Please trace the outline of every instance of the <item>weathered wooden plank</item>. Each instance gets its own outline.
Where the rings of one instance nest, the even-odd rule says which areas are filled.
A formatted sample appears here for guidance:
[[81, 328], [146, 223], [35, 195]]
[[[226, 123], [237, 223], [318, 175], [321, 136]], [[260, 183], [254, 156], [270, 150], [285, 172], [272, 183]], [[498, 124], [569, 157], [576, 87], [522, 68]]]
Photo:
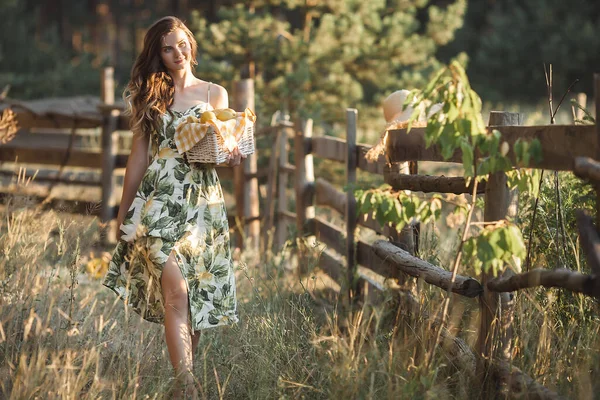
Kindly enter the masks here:
[[[114, 197], [115, 181], [114, 170], [116, 166], [116, 158], [118, 151], [118, 142], [119, 136], [117, 132], [118, 115], [121, 111], [114, 110], [102, 114], [102, 121], [101, 143], [102, 157], [101, 184], [101, 209], [100, 220], [104, 225], [100, 228], [101, 234], [100, 236], [103, 243], [106, 239], [110, 242], [116, 241], [117, 235], [116, 231], [109, 222], [114, 218], [112, 210], [115, 205]], [[106, 104], [114, 104], [114, 67], [104, 67], [101, 72], [101, 101]]]
[[[600, 277], [600, 237], [591, 217], [586, 214], [584, 210], [577, 210], [576, 216], [580, 242], [585, 254], [588, 265], [592, 271], [593, 276]], [[600, 284], [600, 280], [596, 284]], [[600, 286], [596, 289], [600, 290]]]
[[[66, 158], [65, 166], [100, 168], [102, 167], [101, 152], [86, 151], [73, 149], [67, 158], [67, 149], [54, 149], [51, 151], [44, 151], [40, 149], [23, 147], [16, 148], [12, 148], [8, 146], [2, 146], [0, 149], [0, 161], [13, 162], [18, 161], [19, 163], [44, 164], [61, 165]], [[127, 156], [118, 155], [124, 159], [123, 165], [125, 165]]]
[[94, 148], [100, 148], [100, 136], [77, 132], [73, 136], [71, 132], [31, 132], [27, 130], [20, 130], [11, 141], [0, 148], [16, 148], [20, 147], [37, 148], [46, 150], [67, 148], [71, 139], [73, 142], [73, 148], [80, 149], [93, 147]]
[[[98, 173], [90, 172], [82, 172], [64, 171], [59, 175], [57, 170], [40, 170], [34, 171], [30, 169], [26, 171], [22, 174], [22, 179], [30, 179], [35, 182], [46, 182], [82, 185], [87, 186], [100, 186], [100, 177]], [[0, 176], [4, 176], [7, 177], [16, 175], [14, 170], [0, 170]]]
[[247, 180], [256, 179], [261, 179], [268, 178], [269, 171], [266, 169], [261, 169], [263, 170], [259, 170], [253, 173], [245, 173], [245, 175], [244, 175]]
[[347, 150], [346, 147], [346, 141], [339, 138], [327, 136], [321, 137], [312, 137], [312, 152], [315, 156], [326, 159], [339, 162], [345, 162]]
[[358, 264], [364, 266], [378, 274], [387, 278], [397, 276], [396, 272], [397, 268], [394, 263], [382, 258], [375, 252], [373, 247], [362, 240], [358, 240], [356, 244], [357, 250], [357, 260]]
[[[283, 218], [279, 218], [280, 215], [284, 215], [287, 211], [288, 206], [287, 195], [288, 179], [289, 173], [281, 168], [287, 164], [288, 164], [288, 141], [286, 136], [283, 136], [279, 143], [279, 152], [278, 163], [280, 171], [278, 178], [277, 191], [277, 210], [278, 214], [276, 232], [276, 249], [281, 249], [287, 237], [288, 232], [287, 229], [288, 222]], [[295, 220], [295, 213], [294, 215], [294, 222]]]
[[330, 223], [318, 217], [313, 218], [314, 224], [314, 235], [316, 236], [317, 240], [325, 244], [330, 248], [334, 250], [342, 255], [346, 255], [345, 244], [346, 242], [344, 233], [341, 229]]
[[[18, 199], [21, 197], [26, 197], [27, 199], [36, 203], [40, 203], [42, 210], [53, 210], [75, 214], [99, 216], [101, 209], [99, 201], [94, 201], [75, 199], [47, 198], [47, 196], [32, 193], [22, 194], [11, 192], [8, 193], [0, 192], [0, 203], [12, 199]], [[113, 216], [116, 216], [119, 208], [115, 206], [112, 210]]]
[[313, 156], [307, 150], [305, 143], [310, 142], [312, 135], [313, 122], [312, 119], [302, 120], [298, 127], [294, 141], [294, 156], [296, 164], [295, 182], [296, 208], [297, 221], [296, 222], [297, 231], [303, 233], [307, 220], [315, 217], [315, 210], [313, 204], [314, 175]]
[[[317, 178], [315, 186], [316, 205], [329, 207], [337, 211], [341, 214], [344, 215], [346, 207], [347, 197], [345, 193], [338, 190], [326, 180], [322, 178]], [[363, 214], [357, 218], [357, 223], [362, 226], [371, 229], [380, 234], [383, 234], [384, 230], [377, 221], [374, 220], [370, 214]]]
[[[499, 295], [488, 290], [486, 284], [495, 277], [492, 270], [481, 272], [481, 283], [483, 287], [483, 294], [479, 297], [480, 321], [477, 344], [478, 353], [483, 357], [478, 365], [478, 373], [483, 381], [489, 367], [489, 360], [496, 357], [506, 361], [510, 360], [512, 345], [512, 313], [509, 309], [515, 306], [508, 294]], [[488, 175], [485, 192], [484, 221], [489, 222], [504, 220], [508, 215], [511, 202], [511, 194], [507, 185], [507, 177], [505, 173], [500, 171]], [[519, 113], [499, 112], [491, 112], [489, 124], [502, 131], [521, 122], [521, 117]]]
[[368, 162], [365, 158], [365, 154], [371, 149], [370, 145], [361, 144], [357, 144], [356, 148], [357, 150], [358, 168], [363, 171], [381, 175], [383, 174], [386, 162], [384, 155], [381, 155], [377, 161], [378, 162]]
[[279, 142], [284, 139], [283, 133], [278, 130], [276, 132], [275, 140], [272, 145], [272, 150], [270, 156], [269, 163], [267, 187], [267, 192], [265, 208], [266, 212], [266, 217], [263, 226], [263, 239], [261, 245], [261, 251], [268, 251], [269, 236], [275, 221], [275, 205], [276, 187], [279, 162], [278, 156], [280, 147]]
[[491, 280], [487, 283], [487, 287], [490, 291], [499, 292], [510, 292], [528, 288], [542, 286], [550, 288], [555, 287], [567, 289], [573, 292], [586, 294], [586, 295], [600, 298], [600, 291], [595, 287], [597, 284], [597, 279], [590, 275], [583, 274], [578, 272], [562, 268], [550, 270], [538, 268], [525, 273], [513, 275], [509, 277], [501, 277]]
[[595, 183], [600, 183], [600, 162], [588, 157], [576, 157], [574, 167], [574, 174], [579, 177], [583, 179], [591, 180]]
[[[428, 193], [434, 192], [439, 193], [452, 193], [457, 194], [472, 193], [473, 189], [473, 181], [467, 187], [465, 178], [459, 177], [434, 176], [426, 175], [415, 175], [398, 173], [394, 171], [390, 171], [385, 178], [386, 183], [390, 184], [395, 190], [405, 190], [418, 191]], [[478, 193], [483, 193], [485, 190], [485, 181], [478, 184]]]
[[326, 206], [338, 211], [342, 216], [345, 212], [347, 199], [345, 193], [338, 190], [326, 180], [320, 177], [316, 179], [315, 186], [315, 196], [316, 204], [320, 206]]
[[[598, 140], [594, 126], [587, 125], [549, 125], [545, 126], [516, 126], [496, 127], [502, 134], [502, 140], [507, 141], [512, 149], [507, 155], [513, 159], [512, 146], [519, 137], [523, 140], [539, 139], [542, 145], [543, 160], [537, 164], [532, 164], [531, 167], [555, 170], [573, 170], [575, 157], [595, 157]], [[425, 147], [425, 128], [413, 128], [408, 135], [406, 129], [390, 130], [387, 139], [386, 152], [390, 162], [417, 161], [434, 161], [441, 162], [445, 161], [462, 163], [460, 151], [455, 152], [447, 161], [442, 157], [439, 145], [432, 145], [429, 149]]]
[[[451, 272], [431, 264], [425, 261], [420, 259], [384, 240], [377, 240], [372, 246], [375, 253], [382, 259], [392, 263], [398, 268], [409, 275], [424, 279], [428, 283], [446, 290], [450, 287], [452, 275]], [[472, 278], [459, 275], [458, 274], [452, 287], [452, 292], [468, 297], [477, 297], [482, 293], [483, 289], [479, 282]]]
[[296, 213], [288, 211], [287, 210], [283, 211], [279, 210], [277, 214], [278, 214], [278, 218], [283, 221], [287, 224], [291, 223], [295, 223], [297, 216], [296, 218]]
[[[360, 296], [360, 288], [356, 271], [357, 266], [356, 261], [355, 236], [355, 232], [357, 225], [357, 203], [352, 190], [347, 191], [347, 197], [345, 214], [346, 232], [346, 259], [347, 265], [349, 297], [351, 301]], [[356, 142], [357, 140], [357, 110], [350, 108], [346, 110], [347, 121], [346, 138], [346, 185], [351, 188], [356, 183], [357, 167], [358, 162]]]
[[75, 118], [56, 114], [49, 114], [41, 116], [25, 111], [14, 109], [19, 128], [23, 129], [42, 128], [76, 129], [97, 128], [101, 126], [101, 118], [99, 114], [98, 117], [79, 117]]
[[296, 172], [296, 168], [294, 165], [287, 163], [284, 165], [279, 167], [282, 172], [291, 173], [293, 173], [292, 174]]
[[[600, 161], [600, 73], [594, 73], [594, 89], [595, 115], [596, 122], [595, 127], [595, 137], [598, 142], [596, 145], [595, 151], [593, 156], [596, 160]], [[600, 183], [595, 184], [596, 198], [596, 226], [600, 228]]]
[[337, 282], [341, 284], [341, 280], [345, 278], [346, 272], [343, 263], [334, 257], [326, 250], [325, 250], [320, 253], [319, 262], [319, 267], [330, 277]]

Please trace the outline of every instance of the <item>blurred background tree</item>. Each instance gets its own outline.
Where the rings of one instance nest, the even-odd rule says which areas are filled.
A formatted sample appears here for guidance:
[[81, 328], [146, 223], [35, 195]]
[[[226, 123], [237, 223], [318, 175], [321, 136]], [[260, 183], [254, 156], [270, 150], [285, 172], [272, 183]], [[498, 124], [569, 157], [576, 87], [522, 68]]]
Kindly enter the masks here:
[[559, 0], [479, 0], [469, 2], [464, 25], [456, 34], [456, 40], [441, 50], [441, 58], [447, 61], [459, 51], [467, 52], [470, 60], [467, 71], [474, 89], [487, 101], [501, 101], [536, 102], [545, 97], [547, 91], [542, 63], [553, 64], [555, 94], [562, 94], [575, 79], [581, 80], [572, 90], [593, 95], [593, 73], [600, 71], [600, 37], [598, 29], [600, 25], [600, 1], [576, 0], [567, 2]]
[[372, 1], [349, 0], [305, 1], [292, 0], [265, 1], [258, 0], [220, 9], [213, 24], [195, 12], [192, 19], [200, 50], [200, 65], [203, 75], [217, 81], [227, 81], [245, 76], [255, 78], [259, 111], [270, 113], [282, 107], [292, 114], [300, 113], [324, 122], [341, 121], [346, 107], [378, 105], [382, 96], [403, 87], [416, 87], [424, 83], [430, 72], [439, 68], [440, 64], [435, 55], [437, 48], [450, 42], [456, 29], [461, 26], [466, 4], [466, 0], [456, 0], [441, 8], [422, 0]]
[[185, 20], [193, 29], [201, 47], [199, 73], [201, 77], [222, 83], [230, 90], [233, 78], [253, 76], [256, 80], [258, 112], [267, 113], [283, 108], [325, 121], [342, 121], [344, 107], [359, 107], [362, 121], [382, 120], [378, 107], [382, 99], [395, 89], [419, 87], [438, 66], [461, 54], [468, 60], [467, 71], [474, 87], [485, 101], [538, 102], [546, 97], [542, 62], [554, 64], [556, 93], [563, 91], [576, 77], [582, 80], [574, 89], [592, 94], [591, 75], [600, 68], [600, 38], [595, 27], [600, 26], [600, 2], [577, 0], [568, 3], [557, 0], [532, 0], [524, 3], [514, 0], [321, 0], [215, 0], [210, 2], [193, 0], [0, 0], [0, 90], [10, 83], [9, 97], [22, 99], [99, 93], [99, 69], [106, 64], [114, 66], [119, 92], [128, 79], [132, 63], [141, 47], [145, 29], [160, 16], [175, 15]]

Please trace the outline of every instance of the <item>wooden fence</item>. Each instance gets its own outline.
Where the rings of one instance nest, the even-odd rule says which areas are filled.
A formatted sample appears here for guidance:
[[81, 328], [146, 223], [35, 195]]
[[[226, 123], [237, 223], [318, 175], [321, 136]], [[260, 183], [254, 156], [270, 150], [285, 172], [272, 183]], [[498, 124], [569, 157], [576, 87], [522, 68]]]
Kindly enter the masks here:
[[[413, 128], [408, 136], [405, 130], [389, 131], [385, 156], [375, 163], [368, 163], [363, 156], [371, 147], [357, 142], [357, 111], [350, 108], [347, 112], [347, 140], [330, 137], [312, 137], [312, 121], [294, 125], [283, 119], [258, 132], [257, 136], [270, 135], [273, 139], [268, 169], [258, 171], [256, 157], [248, 158], [242, 167], [218, 169], [221, 179], [233, 179], [236, 203], [236, 216], [230, 216], [230, 225], [236, 225], [236, 219], [244, 224], [246, 235], [239, 232], [238, 240], [248, 236], [257, 247], [262, 226], [264, 250], [270, 232], [274, 229], [276, 246], [281, 246], [287, 237], [288, 225], [293, 225], [299, 233], [314, 236], [329, 248], [319, 257], [319, 266], [331, 277], [342, 284], [349, 304], [361, 297], [364, 288], [403, 291], [388, 278], [416, 277], [444, 290], [478, 300], [481, 316], [477, 345], [470, 357], [463, 342], [442, 331], [456, 344], [457, 352], [478, 361], [478, 370], [484, 377], [492, 367], [505, 385], [515, 388], [525, 383], [542, 398], [551, 398], [555, 395], [510, 367], [511, 317], [512, 292], [534, 286], [559, 287], [600, 298], [600, 240], [597, 230], [600, 223], [581, 213], [577, 216], [580, 238], [593, 274], [587, 275], [564, 269], [556, 270], [537, 269], [521, 274], [496, 278], [484, 273], [479, 278], [457, 275], [454, 280], [450, 271], [420, 259], [413, 254], [414, 238], [410, 231], [396, 232], [366, 216], [356, 217], [356, 202], [352, 193], [341, 192], [323, 178], [315, 176], [313, 156], [345, 164], [345, 183], [349, 186], [356, 182], [357, 169], [379, 175], [396, 190], [447, 193], [468, 193], [472, 190], [462, 178], [404, 174], [402, 163], [424, 161], [445, 162], [438, 147], [425, 148], [424, 128]], [[102, 78], [102, 104], [98, 116], [70, 118], [59, 115], [40, 115], [24, 112], [18, 114], [18, 123], [22, 130], [67, 129], [71, 132], [20, 133], [10, 142], [0, 146], [0, 161], [51, 165], [102, 169], [101, 179], [92, 179], [85, 173], [71, 174], [51, 173], [39, 175], [38, 179], [54, 182], [75, 183], [102, 187], [99, 215], [105, 223], [116, 216], [114, 169], [126, 167], [127, 155], [119, 150], [119, 131], [128, 130], [128, 118], [122, 115], [122, 107], [114, 104], [112, 70], [105, 69]], [[569, 170], [594, 183], [600, 200], [600, 151], [598, 126], [518, 126], [518, 116], [502, 113], [490, 116], [490, 124], [501, 131], [503, 139], [511, 144], [518, 138], [538, 138], [542, 145], [543, 161], [533, 167], [555, 170]], [[485, 198], [484, 220], [491, 221], [503, 220], [509, 212], [509, 196], [504, 173], [494, 173], [479, 187]], [[236, 108], [253, 105], [253, 85], [250, 80], [237, 83], [233, 94]], [[101, 151], [83, 150], [84, 135], [77, 133], [80, 128], [101, 128]], [[358, 225], [395, 239], [393, 243], [383, 239], [369, 244], [354, 236]], [[327, 206], [344, 217], [345, 228], [337, 227], [315, 212], [315, 206]], [[266, 179], [266, 196], [262, 213], [258, 203], [258, 186], [261, 179]], [[294, 187], [296, 213], [288, 210], [288, 187], [291, 182]], [[600, 75], [595, 77], [596, 116], [600, 116]], [[290, 162], [289, 141], [293, 143], [294, 166]], [[461, 162], [461, 155], [457, 151], [449, 161]], [[90, 212], [89, 204], [81, 203], [81, 212]]]
[[[48, 170], [30, 171], [25, 177], [35, 177], [34, 181], [53, 184], [62, 183], [101, 188], [101, 198], [77, 200], [54, 199], [47, 202], [50, 207], [60, 204], [75, 212], [99, 215], [103, 222], [109, 222], [116, 217], [118, 209], [118, 197], [115, 191], [117, 187], [115, 169], [126, 167], [128, 152], [120, 150], [125, 138], [132, 135], [129, 131], [129, 118], [123, 114], [123, 104], [115, 104], [113, 73], [112, 68], [104, 68], [101, 78], [101, 96], [98, 112], [82, 115], [54, 112], [36, 112], [24, 106], [14, 107], [19, 130], [12, 140], [0, 146], [0, 163], [12, 163], [16, 161], [21, 165], [35, 164], [48, 166]], [[233, 168], [217, 167], [220, 180], [233, 180], [236, 213], [228, 215], [230, 226], [236, 228], [237, 245], [242, 246], [243, 238], [249, 238], [245, 245], [259, 246], [260, 222], [264, 217], [259, 208], [259, 183], [265, 183], [268, 173], [265, 169], [258, 171], [256, 155], [246, 159], [241, 166]], [[254, 87], [252, 79], [235, 82], [233, 95], [234, 101], [233, 107], [239, 109], [254, 108]], [[272, 136], [279, 128], [269, 126], [256, 132], [257, 137]], [[63, 167], [79, 167], [79, 172], [64, 172]], [[96, 142], [101, 148], [90, 149], [89, 142]], [[101, 129], [100, 136], [89, 129]], [[0, 174], [14, 174], [14, 172], [3, 170]], [[114, 240], [115, 226], [109, 234]]]
[[[399, 239], [405, 250], [387, 240], [379, 240], [370, 245], [355, 237], [355, 227], [359, 225], [390, 236], [391, 232], [366, 216], [356, 217], [356, 203], [352, 193], [340, 192], [324, 179], [314, 176], [312, 156], [346, 164], [345, 184], [348, 188], [355, 182], [357, 169], [380, 175], [396, 190], [447, 193], [468, 193], [472, 190], [462, 178], [402, 174], [402, 163], [422, 161], [461, 163], [461, 152], [455, 153], [450, 160], [443, 160], [439, 146], [425, 147], [425, 128], [413, 128], [408, 135], [405, 130], [389, 130], [385, 159], [381, 157], [377, 163], [367, 163], [364, 156], [370, 147], [356, 143], [357, 110], [349, 109], [347, 113], [347, 140], [330, 137], [312, 137], [311, 123], [297, 130], [294, 143], [296, 202], [296, 214], [280, 209], [280, 216], [289, 221], [293, 219], [300, 234], [313, 235], [328, 247], [319, 257], [319, 267], [340, 284], [349, 300], [360, 298], [362, 287], [400, 291], [400, 286], [389, 285], [389, 277], [398, 277], [398, 272], [421, 279], [430, 284], [463, 296], [478, 299], [480, 312], [480, 322], [477, 344], [473, 352], [478, 376], [482, 379], [492, 376], [498, 379], [484, 382], [493, 392], [502, 387], [514, 393], [526, 390], [538, 398], [556, 398], [556, 394], [537, 384], [511, 365], [513, 291], [538, 286], [562, 288], [600, 298], [600, 239], [592, 218], [581, 212], [578, 216], [578, 226], [582, 245], [592, 272], [588, 275], [565, 269], [537, 269], [514, 275], [507, 273], [495, 279], [490, 273], [482, 273], [479, 278], [457, 275], [453, 281], [451, 272], [413, 256], [409, 235]], [[519, 114], [491, 113], [489, 125], [501, 131], [503, 140], [512, 145], [518, 138], [541, 140], [543, 160], [531, 167], [554, 170], [573, 171], [580, 177], [591, 180], [597, 189], [600, 211], [600, 126], [520, 126]], [[485, 200], [484, 221], [497, 221], [507, 219], [511, 197], [504, 172], [490, 174], [481, 187]], [[344, 229], [328, 222], [314, 211], [315, 205], [328, 207], [339, 212], [345, 223]], [[596, 116], [600, 116], [600, 75], [595, 75]], [[457, 353], [464, 353], [464, 342], [456, 341]], [[285, 157], [278, 164], [290, 173]], [[280, 185], [288, 179], [287, 174], [281, 177]], [[278, 231], [284, 230], [286, 225], [280, 225]], [[509, 153], [510, 158], [514, 161], [514, 154]]]

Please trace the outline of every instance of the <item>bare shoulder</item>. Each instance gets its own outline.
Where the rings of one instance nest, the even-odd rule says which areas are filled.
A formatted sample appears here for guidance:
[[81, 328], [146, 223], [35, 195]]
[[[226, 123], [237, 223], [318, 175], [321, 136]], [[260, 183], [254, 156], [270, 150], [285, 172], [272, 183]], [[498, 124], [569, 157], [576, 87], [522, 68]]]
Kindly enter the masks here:
[[213, 108], [217, 109], [224, 108], [228, 108], [229, 106], [228, 92], [223, 86], [213, 83], [212, 83], [210, 87], [210, 102]]

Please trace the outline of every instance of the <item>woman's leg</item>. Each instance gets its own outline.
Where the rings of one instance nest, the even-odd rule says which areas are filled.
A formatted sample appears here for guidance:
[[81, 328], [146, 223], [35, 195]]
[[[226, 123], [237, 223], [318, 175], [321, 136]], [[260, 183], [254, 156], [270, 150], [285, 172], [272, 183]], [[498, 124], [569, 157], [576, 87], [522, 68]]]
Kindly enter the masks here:
[[165, 309], [165, 332], [167, 347], [169, 352], [170, 360], [175, 370], [176, 375], [182, 378], [184, 383], [188, 384], [192, 384], [192, 391], [195, 391], [193, 386], [192, 363], [192, 341], [190, 325], [188, 315], [188, 296], [186, 283], [177, 264], [174, 253], [171, 253], [163, 269], [161, 280], [162, 291], [164, 299]]

